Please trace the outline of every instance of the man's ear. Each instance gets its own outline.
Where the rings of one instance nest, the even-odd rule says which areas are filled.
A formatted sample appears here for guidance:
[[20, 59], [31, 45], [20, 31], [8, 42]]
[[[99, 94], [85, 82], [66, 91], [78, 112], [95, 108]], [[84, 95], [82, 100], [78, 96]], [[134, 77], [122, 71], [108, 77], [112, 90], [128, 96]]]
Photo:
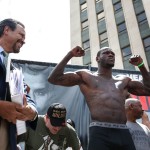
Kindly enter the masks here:
[[6, 35], [9, 33], [7, 32], [11, 29], [7, 26], [5, 26], [4, 29], [3, 33]]
[[47, 114], [45, 114], [47, 120], [48, 117], [49, 118]]
[[97, 63], [99, 61], [99, 57], [97, 55], [96, 59]]
[[131, 109], [133, 109], [134, 105], [132, 104], [130, 104], [129, 107]]
[[45, 119], [46, 123], [49, 122], [49, 118], [47, 114], [45, 114]]

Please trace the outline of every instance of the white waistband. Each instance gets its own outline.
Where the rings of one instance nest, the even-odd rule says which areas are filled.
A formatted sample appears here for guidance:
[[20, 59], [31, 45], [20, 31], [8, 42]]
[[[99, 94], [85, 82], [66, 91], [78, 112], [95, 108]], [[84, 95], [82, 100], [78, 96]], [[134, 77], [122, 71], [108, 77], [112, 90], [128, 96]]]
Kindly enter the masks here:
[[124, 124], [111, 123], [105, 122], [91, 122], [90, 125], [90, 127], [97, 126], [108, 128], [112, 128], [123, 129], [128, 129], [128, 127]]

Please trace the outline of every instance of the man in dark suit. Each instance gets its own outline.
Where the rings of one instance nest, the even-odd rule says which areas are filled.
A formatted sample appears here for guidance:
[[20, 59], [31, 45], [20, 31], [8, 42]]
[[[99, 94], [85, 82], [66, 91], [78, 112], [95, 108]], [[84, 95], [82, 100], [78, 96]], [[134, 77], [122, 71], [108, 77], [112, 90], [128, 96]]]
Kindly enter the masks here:
[[[36, 110], [34, 102], [27, 94], [27, 85], [24, 85], [25, 94], [24, 95], [24, 101], [26, 101], [23, 106], [19, 104], [12, 102], [11, 101], [8, 82], [7, 84], [6, 81], [6, 68], [4, 64], [5, 56], [9, 54], [10, 53], [19, 53], [21, 48], [25, 42], [25, 31], [24, 26], [21, 22], [11, 19], [5, 19], [0, 22], [0, 149], [5, 150], [16, 150], [16, 128], [15, 123], [16, 125], [16, 120], [21, 120], [25, 121], [33, 127], [36, 123], [35, 122], [37, 114], [37, 110]], [[13, 68], [11, 69], [15, 69], [17, 68]]]

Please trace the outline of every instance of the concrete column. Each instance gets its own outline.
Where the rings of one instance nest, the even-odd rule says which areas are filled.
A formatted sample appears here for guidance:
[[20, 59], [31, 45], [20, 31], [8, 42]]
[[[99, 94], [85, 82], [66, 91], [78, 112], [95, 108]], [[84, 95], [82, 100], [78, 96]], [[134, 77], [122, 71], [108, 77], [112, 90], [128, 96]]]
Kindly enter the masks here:
[[150, 0], [142, 0], [143, 2], [143, 4], [147, 18], [149, 26], [150, 28]]
[[88, 11], [89, 31], [90, 42], [91, 56], [91, 62], [92, 62], [91, 66], [93, 67], [97, 67], [96, 57], [97, 53], [98, 52], [100, 48], [99, 47], [99, 38], [97, 24], [97, 15], [95, 9], [95, 0], [87, 0]]
[[[71, 48], [72, 48], [78, 45], [78, 46], [82, 46], [81, 32], [81, 28], [80, 13], [80, 7], [79, 0], [70, 0], [70, 26], [71, 30], [70, 35], [71, 33], [70, 37], [71, 35], [70, 39], [71, 37]], [[83, 63], [82, 59], [84, 58], [81, 57], [76, 57], [71, 59], [71, 64], [78, 65], [82, 65]]]
[[[143, 45], [141, 38], [139, 29], [134, 10], [133, 3], [131, 0], [121, 0], [123, 9], [126, 22], [127, 31], [128, 31], [129, 38], [132, 54], [137, 54], [141, 56], [143, 58], [145, 66], [148, 68], [148, 63], [147, 65], [146, 57]], [[137, 70], [139, 69], [137, 68], [136, 68]]]
[[115, 20], [113, 7], [112, 2], [111, 0], [103, 0], [104, 11], [106, 20], [107, 33], [108, 37], [109, 47], [113, 49], [112, 50], [118, 55], [116, 55], [115, 66], [114, 68], [117, 69], [123, 69], [122, 57], [120, 56], [122, 56], [119, 43], [118, 34], [116, 26], [116, 24]]

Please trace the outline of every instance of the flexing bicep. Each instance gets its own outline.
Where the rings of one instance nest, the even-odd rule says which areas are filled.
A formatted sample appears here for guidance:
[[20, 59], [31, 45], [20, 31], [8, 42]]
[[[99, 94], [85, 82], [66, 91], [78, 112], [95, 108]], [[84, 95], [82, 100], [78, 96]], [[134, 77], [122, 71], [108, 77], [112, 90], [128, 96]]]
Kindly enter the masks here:
[[150, 96], [150, 88], [149, 88], [145, 86], [144, 85], [144, 84], [138, 81], [129, 81], [128, 86], [128, 92], [135, 95], [142, 96]]
[[80, 85], [78, 84], [82, 83], [82, 79], [81, 75], [80, 75], [75, 72], [68, 72], [61, 75], [62, 76], [57, 76], [50, 81], [52, 84], [65, 86], [69, 86]]

